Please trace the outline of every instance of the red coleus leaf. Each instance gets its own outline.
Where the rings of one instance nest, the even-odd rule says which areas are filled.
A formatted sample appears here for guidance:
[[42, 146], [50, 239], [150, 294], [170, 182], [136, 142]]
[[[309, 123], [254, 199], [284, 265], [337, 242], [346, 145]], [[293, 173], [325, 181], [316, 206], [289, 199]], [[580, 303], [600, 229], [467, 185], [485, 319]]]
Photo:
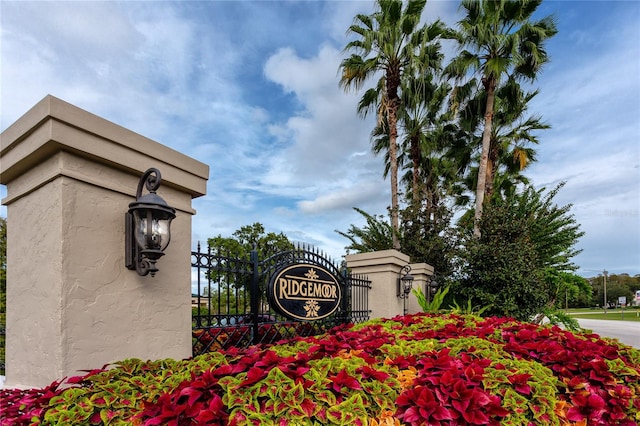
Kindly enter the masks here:
[[483, 380], [484, 374], [485, 369], [481, 366], [471, 364], [473, 365], [467, 365], [464, 370], [465, 375], [467, 379], [475, 382], [480, 382]]
[[528, 395], [531, 393], [531, 389], [527, 382], [532, 376], [531, 374], [514, 374], [508, 377], [509, 382], [513, 385], [515, 390], [520, 393], [524, 395]]
[[376, 381], [383, 382], [390, 377], [388, 373], [376, 370], [367, 366], [363, 366], [355, 371], [360, 374], [363, 379], [372, 379]]
[[403, 392], [396, 400], [397, 409], [396, 417], [412, 425], [429, 424], [430, 421], [438, 421], [451, 420], [457, 417], [452, 411], [447, 408], [438, 400], [433, 392], [428, 388], [424, 386], [417, 386]]
[[220, 366], [215, 369], [211, 372], [212, 375], [220, 377], [239, 373], [244, 371], [245, 367], [240, 365], [233, 364], [226, 365]]
[[466, 410], [462, 412], [463, 418], [470, 424], [479, 425], [483, 425], [489, 423], [489, 419], [487, 415], [481, 410]]
[[263, 368], [257, 367], [253, 367], [248, 370], [247, 374], [247, 378], [241, 383], [241, 386], [246, 386], [254, 384], [263, 379], [268, 375], [268, 371]]
[[197, 399], [202, 395], [202, 392], [193, 387], [187, 387], [183, 389], [182, 389], [179, 394], [181, 396], [187, 396], [187, 404], [188, 406], [192, 406]]
[[357, 379], [353, 377], [343, 368], [338, 374], [331, 378], [330, 378], [333, 384], [332, 389], [336, 392], [340, 393], [343, 387], [354, 390], [361, 390], [362, 388], [360, 384]]

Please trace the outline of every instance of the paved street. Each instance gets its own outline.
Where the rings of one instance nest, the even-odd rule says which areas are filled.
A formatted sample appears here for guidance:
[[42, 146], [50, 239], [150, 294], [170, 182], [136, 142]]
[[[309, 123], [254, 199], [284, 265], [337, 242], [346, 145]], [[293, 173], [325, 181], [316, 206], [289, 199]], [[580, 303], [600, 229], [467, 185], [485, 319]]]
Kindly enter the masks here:
[[640, 322], [606, 320], [584, 319], [580, 318], [578, 321], [581, 327], [592, 330], [595, 333], [603, 337], [617, 338], [623, 343], [634, 347], [640, 349]]

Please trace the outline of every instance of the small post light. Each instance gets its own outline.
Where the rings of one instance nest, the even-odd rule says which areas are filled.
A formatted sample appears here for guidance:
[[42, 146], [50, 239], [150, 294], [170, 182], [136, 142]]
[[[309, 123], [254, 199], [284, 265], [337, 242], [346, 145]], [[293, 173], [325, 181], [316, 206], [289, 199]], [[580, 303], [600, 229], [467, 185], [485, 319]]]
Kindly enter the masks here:
[[400, 270], [399, 277], [397, 283], [397, 297], [404, 299], [408, 298], [410, 292], [412, 288], [414, 277], [408, 273], [412, 270], [411, 269], [410, 265], [406, 265]]
[[[127, 269], [136, 270], [139, 275], [144, 276], [150, 273], [153, 278], [157, 271], [156, 262], [163, 254], [170, 241], [170, 223], [176, 217], [174, 208], [170, 207], [156, 192], [161, 183], [161, 175], [159, 170], [155, 168], [150, 168], [142, 175], [137, 188], [136, 201], [129, 204], [129, 209], [125, 216], [125, 262]], [[143, 185], [147, 188], [149, 194], [142, 195]]]

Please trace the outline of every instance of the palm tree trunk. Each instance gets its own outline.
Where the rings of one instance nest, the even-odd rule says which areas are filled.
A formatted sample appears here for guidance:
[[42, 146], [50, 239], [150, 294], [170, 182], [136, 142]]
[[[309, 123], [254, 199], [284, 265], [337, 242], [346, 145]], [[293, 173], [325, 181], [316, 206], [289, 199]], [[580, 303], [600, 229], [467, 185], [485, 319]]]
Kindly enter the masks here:
[[420, 141], [420, 134], [415, 135], [411, 136], [411, 154], [413, 166], [413, 171], [412, 180], [413, 202], [416, 207], [420, 200], [420, 171], [421, 158]]
[[398, 192], [398, 172], [397, 149], [397, 104], [391, 99], [388, 113], [389, 129], [389, 148], [391, 184], [391, 211], [392, 235], [392, 244], [394, 249], [400, 250], [399, 231], [399, 215]]
[[491, 200], [494, 190], [494, 183], [497, 166], [497, 154], [497, 148], [494, 143], [490, 143], [490, 147], [488, 159], [486, 172], [485, 191], [485, 200]]
[[401, 100], [398, 95], [398, 89], [400, 86], [400, 68], [393, 68], [386, 70], [386, 86], [389, 106], [388, 107], [389, 141], [389, 148], [391, 183], [391, 221], [393, 234], [392, 237], [392, 245], [394, 249], [400, 250], [399, 229], [399, 213], [398, 190], [398, 172], [397, 139], [398, 134], [397, 125], [397, 114]]
[[476, 198], [474, 228], [474, 237], [479, 238], [481, 235], [479, 224], [482, 217], [486, 187], [486, 183], [488, 160], [490, 148], [493, 115], [496, 83], [494, 77], [488, 77], [485, 85], [487, 93], [487, 98], [485, 112], [485, 120], [482, 141], [482, 148], [478, 174], [478, 179], [476, 191]]

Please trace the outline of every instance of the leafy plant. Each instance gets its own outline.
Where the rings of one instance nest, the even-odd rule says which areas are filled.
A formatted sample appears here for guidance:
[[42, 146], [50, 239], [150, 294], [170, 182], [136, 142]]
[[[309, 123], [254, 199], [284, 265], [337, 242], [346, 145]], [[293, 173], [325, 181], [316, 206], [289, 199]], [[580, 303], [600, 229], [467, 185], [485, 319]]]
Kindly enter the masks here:
[[474, 307], [472, 304], [471, 298], [468, 298], [466, 306], [460, 306], [455, 299], [453, 302], [454, 306], [450, 312], [457, 314], [474, 314], [480, 316], [492, 306], [490, 305], [479, 307]]
[[562, 325], [566, 329], [575, 332], [579, 332], [583, 331], [577, 319], [564, 312], [561, 310], [553, 308], [545, 308], [542, 314], [545, 318], [547, 318], [550, 324], [555, 325]]
[[421, 288], [414, 288], [412, 292], [416, 298], [418, 303], [422, 310], [426, 313], [434, 313], [438, 312], [441, 308], [445, 297], [450, 289], [450, 285], [443, 288], [439, 288], [433, 296], [432, 300], [428, 301], [424, 293]]

